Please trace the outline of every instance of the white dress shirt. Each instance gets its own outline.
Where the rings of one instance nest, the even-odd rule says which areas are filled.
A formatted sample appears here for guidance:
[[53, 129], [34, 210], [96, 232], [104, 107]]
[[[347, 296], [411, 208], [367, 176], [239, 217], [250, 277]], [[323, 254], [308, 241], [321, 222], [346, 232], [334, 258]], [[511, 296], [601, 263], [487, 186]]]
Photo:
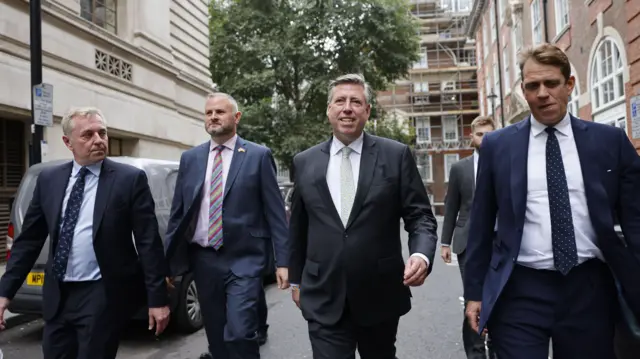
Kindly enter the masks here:
[[477, 175], [479, 158], [479, 154], [477, 150], [474, 150], [473, 154], [474, 168], [474, 183], [477, 183]]
[[[208, 157], [207, 166], [203, 188], [203, 192], [198, 219], [192, 242], [204, 247], [209, 247], [208, 231], [209, 225], [210, 185], [212, 172], [214, 164], [214, 160], [217, 150], [214, 149], [219, 145], [212, 140], [210, 144], [210, 149]], [[237, 135], [235, 135], [223, 144], [224, 148], [221, 153], [223, 170], [222, 178], [223, 192], [224, 190], [234, 152], [237, 139]]]
[[[334, 136], [331, 144], [329, 161], [327, 169], [326, 179], [333, 202], [339, 214], [341, 211], [341, 180], [342, 148], [346, 146]], [[358, 184], [360, 168], [361, 156], [363, 145], [363, 133], [360, 137], [347, 146], [353, 149], [348, 159], [350, 160], [353, 173], [353, 180], [356, 193]], [[410, 256], [417, 256], [425, 260], [428, 268], [430, 262], [425, 254], [419, 253], [415, 253]]]
[[[527, 171], [527, 194], [525, 218], [520, 251], [517, 260], [518, 264], [537, 269], [555, 270], [553, 257], [551, 221], [547, 187], [546, 164], [546, 143], [548, 135], [545, 131], [546, 127], [531, 116], [531, 128], [529, 140]], [[580, 160], [574, 138], [569, 115], [567, 114], [562, 121], [555, 126], [557, 137], [561, 151], [568, 187], [579, 263], [596, 257], [604, 261], [602, 254], [597, 245], [597, 238], [589, 215]]]

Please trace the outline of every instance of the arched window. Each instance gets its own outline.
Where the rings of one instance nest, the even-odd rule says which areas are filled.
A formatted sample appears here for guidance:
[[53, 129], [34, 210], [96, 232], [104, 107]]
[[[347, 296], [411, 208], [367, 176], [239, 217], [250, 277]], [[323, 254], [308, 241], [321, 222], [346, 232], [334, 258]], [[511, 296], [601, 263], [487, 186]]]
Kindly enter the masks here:
[[570, 114], [576, 117], [579, 117], [579, 99], [580, 95], [579, 82], [578, 77], [572, 65], [572, 74], [575, 79], [575, 83], [574, 88], [572, 92], [569, 97], [569, 100], [567, 109]]
[[599, 45], [594, 55], [593, 64], [591, 70], [591, 82], [593, 110], [596, 111], [611, 103], [624, 100], [623, 63], [619, 48], [615, 41], [607, 36]]

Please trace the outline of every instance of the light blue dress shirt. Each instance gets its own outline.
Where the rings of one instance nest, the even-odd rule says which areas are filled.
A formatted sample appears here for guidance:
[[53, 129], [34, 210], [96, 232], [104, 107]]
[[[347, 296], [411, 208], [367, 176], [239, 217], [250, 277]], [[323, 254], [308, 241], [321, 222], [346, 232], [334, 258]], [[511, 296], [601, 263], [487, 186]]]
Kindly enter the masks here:
[[[83, 200], [75, 230], [68, 261], [67, 268], [63, 281], [67, 282], [86, 281], [94, 281], [102, 278], [93, 246], [93, 217], [98, 184], [102, 161], [86, 167], [90, 171], [86, 174]], [[74, 161], [73, 166], [67, 187], [65, 193], [61, 215], [60, 230], [61, 231], [67, 203], [73, 187], [77, 179], [81, 166]]]

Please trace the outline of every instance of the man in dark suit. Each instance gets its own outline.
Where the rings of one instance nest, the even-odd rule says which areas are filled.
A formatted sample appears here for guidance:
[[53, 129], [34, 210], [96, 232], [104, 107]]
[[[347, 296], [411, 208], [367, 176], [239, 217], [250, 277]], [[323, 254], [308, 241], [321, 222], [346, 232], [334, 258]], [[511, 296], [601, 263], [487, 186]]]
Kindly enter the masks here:
[[209, 345], [209, 353], [204, 353], [200, 358], [228, 359], [259, 359], [259, 299], [262, 289], [262, 278], [271, 251], [275, 251], [278, 286], [283, 289], [288, 287], [288, 268], [289, 253], [284, 202], [277, 183], [275, 164], [270, 149], [240, 138], [235, 132], [241, 117], [236, 101], [226, 93], [216, 93], [208, 96], [205, 106], [205, 127], [212, 139], [185, 152], [181, 157], [176, 187], [167, 232], [167, 252], [173, 276], [193, 271]]
[[[544, 44], [523, 53], [521, 62], [522, 90], [531, 110], [531, 116], [516, 124], [488, 134], [482, 143], [467, 253], [465, 281], [465, 298], [469, 301], [466, 314], [476, 330], [483, 330], [486, 325], [499, 358], [539, 359], [547, 357], [551, 338], [554, 357], [582, 359], [614, 359], [613, 340], [614, 326], [619, 307], [614, 276], [621, 288], [620, 293], [636, 316], [640, 313], [640, 289], [637, 278], [640, 268], [640, 160], [624, 131], [611, 126], [580, 120], [567, 113], [567, 102], [575, 84], [568, 57], [554, 45]], [[618, 215], [626, 243], [616, 235], [613, 220]], [[497, 238], [493, 235], [497, 216]]]
[[[295, 176], [290, 225], [290, 238], [292, 249], [290, 267], [291, 282], [295, 284], [292, 295], [308, 324], [314, 359], [352, 358], [357, 347], [362, 358], [395, 359], [395, 342], [399, 319], [411, 309], [409, 286], [421, 286], [431, 270], [437, 242], [436, 224], [426, 191], [409, 148], [397, 142], [363, 133], [363, 128], [370, 115], [372, 91], [362, 76], [350, 74], [339, 78], [330, 83], [327, 114], [333, 130], [332, 139], [298, 154], [294, 159]], [[400, 219], [409, 233], [409, 249], [411, 254], [405, 266], [400, 243]]]
[[107, 127], [102, 113], [96, 108], [84, 108], [72, 111], [62, 119], [63, 141], [73, 154], [73, 161], [43, 170], [38, 177], [31, 202], [25, 216], [21, 232], [14, 244], [6, 272], [0, 282], [0, 321], [4, 324], [3, 313], [32, 268], [48, 236], [50, 237], [49, 257], [45, 271], [43, 294], [43, 316], [45, 323], [43, 338], [44, 359], [77, 359], [115, 358], [119, 342], [119, 336], [127, 320], [146, 298], [149, 308], [150, 325], [156, 324], [156, 335], [163, 331], [169, 320], [168, 293], [165, 281], [167, 270], [162, 243], [159, 235], [154, 203], [145, 173], [134, 167], [114, 162], [106, 158], [108, 147]]
[[[476, 149], [472, 155], [452, 165], [449, 176], [449, 180], [445, 202], [445, 211], [441, 241], [441, 256], [446, 263], [451, 263], [451, 251], [456, 254], [461, 275], [464, 279], [464, 266], [466, 258], [466, 248], [469, 231], [469, 216], [474, 194], [478, 160], [479, 159], [478, 150], [485, 134], [495, 130], [495, 123], [491, 117], [479, 116], [471, 123], [472, 146]], [[464, 316], [462, 330], [464, 349], [468, 359], [479, 359], [486, 358], [485, 340], [473, 330]]]

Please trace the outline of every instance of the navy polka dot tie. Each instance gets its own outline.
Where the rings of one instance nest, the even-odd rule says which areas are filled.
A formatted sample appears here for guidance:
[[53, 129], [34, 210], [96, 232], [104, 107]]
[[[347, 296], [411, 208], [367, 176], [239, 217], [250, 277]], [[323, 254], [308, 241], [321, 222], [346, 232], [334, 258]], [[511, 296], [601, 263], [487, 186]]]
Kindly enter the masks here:
[[87, 167], [82, 167], [77, 175], [78, 177], [74, 184], [67, 203], [63, 219], [62, 228], [54, 257], [52, 269], [54, 274], [59, 280], [63, 279], [66, 272], [69, 255], [74, 234], [75, 227], [77, 223], [82, 204], [85, 184], [85, 177], [88, 171]]
[[559, 143], [555, 133], [557, 129], [549, 127], [545, 130], [548, 135], [546, 143], [546, 170], [552, 232], [552, 242], [555, 268], [565, 276], [576, 265], [578, 260], [574, 229], [568, 187]]

